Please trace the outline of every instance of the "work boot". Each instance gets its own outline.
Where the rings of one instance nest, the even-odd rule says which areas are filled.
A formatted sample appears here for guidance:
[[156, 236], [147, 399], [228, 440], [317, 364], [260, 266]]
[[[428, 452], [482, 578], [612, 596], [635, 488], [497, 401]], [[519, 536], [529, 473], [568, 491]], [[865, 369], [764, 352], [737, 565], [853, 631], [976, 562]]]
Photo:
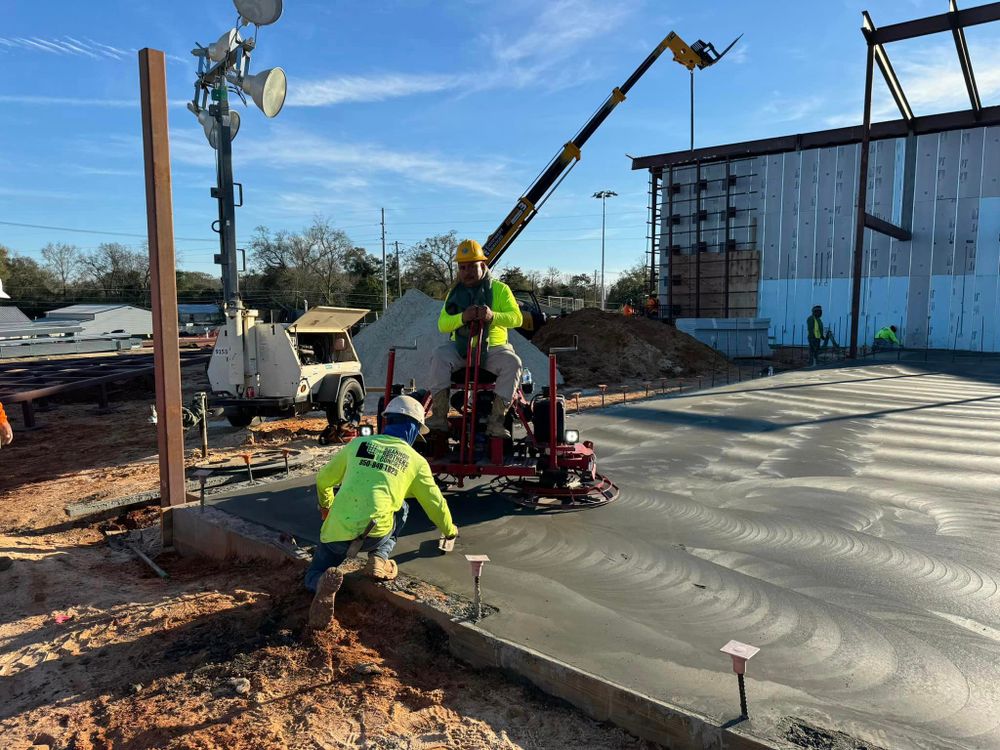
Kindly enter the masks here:
[[366, 575], [376, 580], [389, 581], [394, 580], [398, 574], [398, 567], [396, 562], [392, 559], [387, 560], [373, 554], [368, 557], [364, 571]]
[[486, 432], [489, 437], [505, 438], [507, 435], [504, 425], [506, 415], [508, 408], [507, 404], [501, 396], [494, 394], [491, 410], [487, 423]]
[[330, 568], [323, 573], [318, 583], [316, 592], [309, 611], [308, 626], [315, 630], [324, 630], [328, 628], [335, 622], [334, 613], [334, 603], [335, 597], [343, 582], [343, 574], [336, 568]]
[[447, 388], [440, 391], [433, 396], [431, 404], [431, 416], [424, 422], [430, 431], [446, 434], [449, 430], [448, 420], [447, 418], [450, 407], [449, 399], [450, 393]]

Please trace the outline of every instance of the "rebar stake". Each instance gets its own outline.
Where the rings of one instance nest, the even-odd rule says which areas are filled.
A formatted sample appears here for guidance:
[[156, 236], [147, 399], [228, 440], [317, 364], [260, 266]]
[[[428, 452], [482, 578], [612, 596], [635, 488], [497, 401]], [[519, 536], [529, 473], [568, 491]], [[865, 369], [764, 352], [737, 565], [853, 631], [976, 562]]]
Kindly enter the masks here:
[[249, 477], [249, 481], [252, 485], [254, 482], [251, 464], [251, 454], [247, 453], [241, 455], [246, 465]]
[[605, 384], [599, 384], [598, 387], [600, 389], [602, 402], [601, 404], [602, 408], [605, 406], [605, 393], [608, 386]]
[[737, 676], [740, 697], [741, 719], [748, 719], [748, 713], [744, 677], [747, 661], [757, 654], [761, 650], [757, 647], [732, 640], [719, 650], [731, 656], [733, 669]]
[[195, 476], [198, 478], [200, 485], [200, 511], [203, 513], [205, 509], [206, 489], [206, 481], [212, 470], [200, 469], [195, 472]]
[[478, 622], [482, 617], [482, 602], [480, 581], [484, 565], [490, 558], [486, 555], [465, 555], [466, 560], [469, 562], [474, 584], [474, 603], [473, 622]]
[[284, 460], [286, 477], [290, 475], [289, 461], [289, 457], [290, 451], [288, 448], [282, 448], [282, 452]]

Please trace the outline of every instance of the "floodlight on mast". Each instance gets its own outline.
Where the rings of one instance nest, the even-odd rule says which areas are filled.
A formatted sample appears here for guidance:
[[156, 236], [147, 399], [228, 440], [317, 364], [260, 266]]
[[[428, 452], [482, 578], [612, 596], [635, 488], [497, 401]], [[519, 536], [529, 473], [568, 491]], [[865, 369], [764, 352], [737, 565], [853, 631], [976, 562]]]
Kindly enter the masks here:
[[[223, 293], [226, 304], [240, 309], [236, 260], [237, 256], [235, 225], [235, 183], [233, 179], [231, 142], [238, 132], [241, 122], [239, 114], [229, 108], [229, 94], [233, 93], [246, 105], [248, 96], [269, 119], [275, 117], [283, 107], [287, 91], [287, 78], [282, 68], [275, 67], [250, 75], [251, 56], [256, 49], [259, 26], [273, 24], [282, 14], [282, 0], [232, 0], [238, 14], [235, 25], [207, 46], [199, 44], [191, 52], [199, 61], [193, 96], [187, 107], [197, 119], [211, 147], [217, 151], [217, 185], [212, 190], [212, 196], [219, 202], [219, 217], [212, 228], [220, 234], [221, 253], [215, 258], [222, 268]], [[249, 25], [255, 26], [252, 36], [240, 30]], [[244, 189], [239, 185], [240, 206]]]

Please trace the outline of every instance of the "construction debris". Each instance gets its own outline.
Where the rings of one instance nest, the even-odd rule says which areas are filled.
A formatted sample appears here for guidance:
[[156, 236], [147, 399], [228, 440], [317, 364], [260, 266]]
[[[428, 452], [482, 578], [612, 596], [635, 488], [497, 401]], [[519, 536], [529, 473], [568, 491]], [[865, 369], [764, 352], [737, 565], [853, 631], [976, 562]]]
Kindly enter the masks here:
[[544, 352], [548, 347], [571, 345], [575, 335], [578, 342], [578, 352], [559, 354], [560, 367], [568, 385], [580, 387], [595, 387], [601, 384], [616, 384], [724, 372], [730, 366], [725, 357], [690, 336], [663, 322], [644, 318], [632, 318], [591, 308], [585, 308], [563, 317], [550, 320], [533, 338], [533, 343]]
[[[389, 347], [417, 345], [415, 350], [397, 350], [394, 381], [407, 386], [412, 379], [418, 388], [425, 385], [434, 349], [447, 342], [447, 338], [437, 330], [437, 322], [443, 303], [415, 289], [410, 289], [398, 300], [392, 304], [378, 321], [366, 327], [354, 337], [354, 345], [362, 364], [366, 385], [370, 389], [383, 387], [387, 370], [387, 356]], [[531, 370], [535, 382], [547, 382], [548, 358], [539, 348], [512, 329], [509, 333], [509, 341], [521, 359], [524, 367]]]

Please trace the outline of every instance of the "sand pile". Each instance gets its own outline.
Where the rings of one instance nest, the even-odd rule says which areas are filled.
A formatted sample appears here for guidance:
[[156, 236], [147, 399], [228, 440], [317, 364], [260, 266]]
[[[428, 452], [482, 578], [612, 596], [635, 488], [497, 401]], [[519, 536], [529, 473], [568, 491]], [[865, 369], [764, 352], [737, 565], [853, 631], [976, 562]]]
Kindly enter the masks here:
[[[442, 303], [415, 289], [411, 289], [390, 306], [378, 321], [366, 327], [354, 337], [354, 344], [361, 361], [367, 388], [384, 387], [390, 346], [417, 345], [417, 350], [397, 350], [394, 379], [395, 383], [409, 384], [412, 378], [418, 387], [426, 387], [428, 374], [433, 350], [447, 341], [447, 336], [438, 332], [437, 323]], [[525, 366], [531, 370], [535, 382], [547, 382], [548, 357], [529, 341], [515, 331], [509, 331], [509, 340]]]
[[568, 385], [582, 387], [694, 375], [727, 370], [728, 362], [722, 355], [671, 325], [643, 318], [627, 319], [623, 315], [587, 308], [550, 321], [531, 340], [543, 352], [550, 347], [571, 345], [573, 334], [578, 336], [578, 352], [558, 354], [559, 365]]

